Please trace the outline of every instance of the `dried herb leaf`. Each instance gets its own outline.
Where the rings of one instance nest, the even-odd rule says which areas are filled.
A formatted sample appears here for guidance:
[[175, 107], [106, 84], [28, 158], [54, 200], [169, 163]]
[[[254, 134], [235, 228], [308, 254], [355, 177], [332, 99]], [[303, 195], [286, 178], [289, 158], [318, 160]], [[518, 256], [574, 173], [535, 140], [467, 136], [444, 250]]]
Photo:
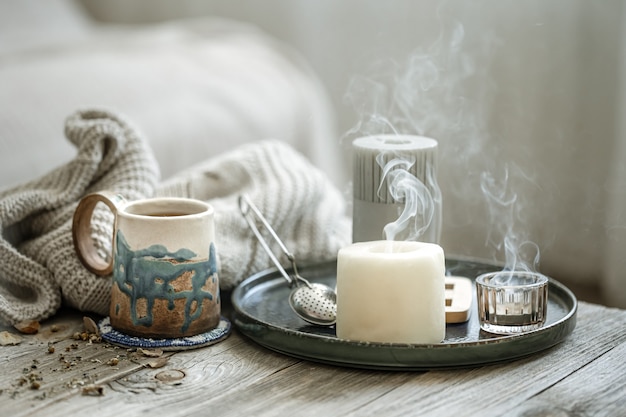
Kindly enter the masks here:
[[138, 352], [147, 357], [153, 357], [155, 358], [160, 357], [163, 355], [163, 351], [160, 349], [144, 349], [140, 348], [139, 347]]
[[146, 367], [154, 369], [163, 367], [164, 366], [168, 363], [169, 359], [169, 357], [161, 357], [150, 361], [145, 364]]
[[100, 335], [99, 334], [99, 332], [97, 324], [90, 318], [84, 315], [83, 320], [83, 325], [85, 332], [92, 334]]
[[11, 333], [7, 331], [4, 331], [0, 332], [0, 345], [2, 346], [13, 345], [17, 345], [21, 343], [22, 339], [22, 337], [16, 334]]
[[14, 325], [15, 328], [20, 332], [24, 334], [35, 334], [39, 331], [40, 325], [41, 324], [37, 321], [23, 321]]

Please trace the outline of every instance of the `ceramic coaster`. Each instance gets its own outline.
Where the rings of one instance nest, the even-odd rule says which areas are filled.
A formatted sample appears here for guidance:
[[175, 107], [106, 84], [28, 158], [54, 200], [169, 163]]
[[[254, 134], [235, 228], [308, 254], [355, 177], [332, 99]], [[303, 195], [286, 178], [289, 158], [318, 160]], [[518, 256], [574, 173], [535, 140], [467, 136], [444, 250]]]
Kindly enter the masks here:
[[159, 348], [165, 351], [188, 350], [208, 346], [219, 342], [225, 339], [229, 334], [231, 330], [231, 324], [229, 320], [222, 316], [219, 323], [214, 329], [207, 332], [192, 336], [177, 338], [164, 339], [146, 338], [127, 335], [112, 328], [110, 322], [110, 318], [106, 317], [99, 322], [99, 329], [102, 339], [116, 345], [128, 348], [146, 348], [150, 349]]

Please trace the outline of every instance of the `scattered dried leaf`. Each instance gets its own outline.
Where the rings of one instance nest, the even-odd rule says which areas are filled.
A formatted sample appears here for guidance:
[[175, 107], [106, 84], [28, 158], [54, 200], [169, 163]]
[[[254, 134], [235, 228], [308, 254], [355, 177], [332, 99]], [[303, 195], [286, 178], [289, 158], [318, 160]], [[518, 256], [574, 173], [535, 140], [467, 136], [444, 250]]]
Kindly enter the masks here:
[[13, 345], [17, 345], [21, 343], [22, 339], [22, 337], [16, 334], [11, 333], [7, 331], [4, 331], [0, 332], [0, 345], [2, 346]]
[[40, 325], [39, 321], [35, 321], [27, 320], [28, 321], [23, 321], [16, 324], [14, 326], [18, 331], [24, 334], [35, 334], [39, 331]]
[[99, 332], [97, 324], [90, 318], [84, 315], [83, 320], [83, 325], [84, 329], [87, 333], [94, 334], [98, 336], [99, 336]]
[[100, 396], [104, 395], [104, 390], [103, 386], [99, 385], [88, 385], [82, 388], [82, 395], [89, 396]]
[[147, 357], [151, 357], [155, 358], [160, 357], [163, 355], [163, 351], [160, 349], [144, 349], [140, 348], [139, 347], [138, 352]]
[[169, 360], [169, 357], [161, 357], [149, 361], [144, 365], [147, 367], [153, 369], [161, 368], [167, 364]]

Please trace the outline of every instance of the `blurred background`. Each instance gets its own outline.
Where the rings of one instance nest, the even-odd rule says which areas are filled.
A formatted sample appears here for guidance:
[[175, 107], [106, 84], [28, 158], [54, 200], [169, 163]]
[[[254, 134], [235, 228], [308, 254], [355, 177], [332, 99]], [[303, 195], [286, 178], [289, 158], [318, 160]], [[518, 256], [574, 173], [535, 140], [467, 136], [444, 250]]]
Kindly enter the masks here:
[[[429, 136], [439, 141], [439, 183], [443, 196], [443, 245], [445, 253], [508, 262], [512, 256], [569, 285], [581, 299], [626, 308], [626, 89], [626, 5], [620, 0], [493, 1], [345, 0], [340, 2], [293, 0], [237, 1], [201, 0], [70, 0], [34, 1], [0, 0], [3, 8], [0, 67], [0, 88], [24, 72], [8, 68], [35, 50], [53, 55], [61, 44], [78, 43], [92, 55], [99, 49], [96, 37], [131, 28], [153, 28], [193, 21], [194, 27], [211, 26], [216, 18], [243, 23], [275, 42], [272, 47], [287, 55], [312, 77], [306, 88], [315, 89], [314, 100], [327, 110], [323, 122], [312, 124], [317, 133], [291, 141], [329, 175], [337, 187], [351, 200], [351, 139], [372, 133], [395, 132]], [[15, 107], [6, 103], [3, 123], [15, 125]], [[244, 57], [238, 62], [253, 72], [267, 69]], [[28, 94], [25, 76], [21, 75], [21, 94]], [[219, 32], [207, 31], [204, 36], [221, 36]], [[168, 67], [168, 78], [176, 69]], [[290, 113], [284, 109], [286, 124]]]

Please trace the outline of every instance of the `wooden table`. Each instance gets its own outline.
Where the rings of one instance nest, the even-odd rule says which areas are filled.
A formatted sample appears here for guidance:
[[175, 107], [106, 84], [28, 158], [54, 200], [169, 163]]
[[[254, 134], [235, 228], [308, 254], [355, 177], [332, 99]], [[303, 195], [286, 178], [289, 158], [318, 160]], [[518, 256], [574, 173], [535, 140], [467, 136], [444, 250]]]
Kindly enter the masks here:
[[[474, 415], [487, 416], [626, 416], [626, 311], [580, 302], [576, 329], [564, 342], [544, 352], [516, 361], [467, 369], [420, 372], [360, 370], [326, 365], [296, 359], [270, 351], [252, 342], [234, 330], [227, 340], [206, 348], [151, 357], [140, 351], [132, 351], [95, 341], [74, 340], [74, 333], [83, 331], [82, 313], [66, 310], [44, 323], [36, 335], [23, 335], [20, 345], [0, 347], [0, 416], [8, 416], [160, 416], [374, 416], [407, 416], [411, 415], [462, 416]], [[0, 328], [14, 333], [13, 328]]]

